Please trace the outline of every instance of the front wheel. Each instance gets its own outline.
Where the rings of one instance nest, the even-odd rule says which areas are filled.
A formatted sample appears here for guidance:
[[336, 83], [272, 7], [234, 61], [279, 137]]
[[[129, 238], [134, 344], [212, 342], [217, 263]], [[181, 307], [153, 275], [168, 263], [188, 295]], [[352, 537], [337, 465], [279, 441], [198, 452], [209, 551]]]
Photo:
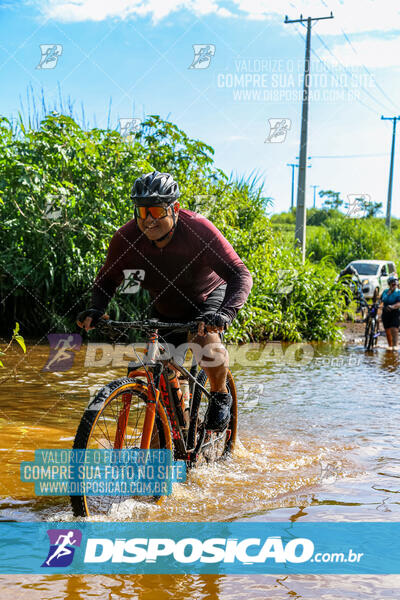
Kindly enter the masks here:
[[362, 322], [364, 322], [368, 314], [368, 306], [366, 304], [362, 304], [361, 307], [361, 318]]
[[[148, 404], [148, 392], [147, 387], [143, 382], [126, 377], [111, 382], [100, 390], [89, 404], [83, 415], [77, 431], [73, 447], [75, 449], [135, 449], [143, 447], [142, 442], [145, 417]], [[94, 496], [82, 494], [70, 496], [71, 503], [74, 516], [83, 516], [106, 515], [116, 511], [121, 503], [126, 500], [127, 496], [118, 496], [104, 495]], [[173, 449], [168, 421], [163, 407], [159, 401], [156, 406], [154, 425], [150, 435], [150, 442], [145, 446], [152, 449]]]
[[[233, 400], [231, 410], [230, 420], [226, 429], [221, 432], [207, 432], [204, 425], [205, 416], [208, 406], [208, 398], [197, 384], [194, 388], [190, 419], [191, 424], [189, 431], [188, 439], [194, 447], [194, 462], [215, 462], [226, 458], [233, 452], [236, 440], [238, 415], [236, 387], [231, 372], [228, 370], [226, 385], [232, 396]], [[197, 382], [209, 391], [209, 384], [207, 376], [203, 369], [197, 375]]]
[[367, 317], [366, 326], [365, 324], [364, 343], [364, 347], [367, 351], [368, 347], [370, 335], [371, 325], [371, 319]]
[[376, 331], [376, 320], [377, 319], [373, 318], [370, 321], [370, 327], [369, 327], [367, 343], [366, 349], [369, 351], [373, 349], [377, 342]]

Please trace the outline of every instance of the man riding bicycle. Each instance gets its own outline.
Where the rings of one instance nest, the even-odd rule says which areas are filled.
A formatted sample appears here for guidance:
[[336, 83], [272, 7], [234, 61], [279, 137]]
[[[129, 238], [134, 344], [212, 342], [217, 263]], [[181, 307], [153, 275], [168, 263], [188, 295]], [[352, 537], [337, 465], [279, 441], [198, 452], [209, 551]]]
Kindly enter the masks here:
[[[221, 334], [230, 324], [244, 304], [251, 289], [252, 279], [248, 270], [230, 244], [213, 224], [201, 215], [181, 208], [177, 200], [180, 194], [178, 185], [170, 174], [155, 171], [138, 178], [133, 185], [131, 197], [135, 205], [135, 218], [118, 229], [111, 239], [105, 264], [100, 270], [93, 285], [91, 308], [80, 313], [77, 318], [78, 325], [88, 331], [98, 323], [117, 288], [124, 280], [124, 270], [141, 270], [145, 274], [140, 286], [149, 291], [151, 299], [151, 316], [169, 322], [199, 320], [197, 333], [190, 337], [196, 360], [205, 371], [210, 383], [210, 401], [206, 425], [207, 429], [217, 431], [224, 430], [229, 420], [232, 398], [226, 385], [228, 366], [228, 354], [221, 342]], [[168, 342], [177, 346], [187, 341], [186, 334], [171, 333], [164, 335]], [[203, 352], [199, 353], [195, 346], [202, 348]]]

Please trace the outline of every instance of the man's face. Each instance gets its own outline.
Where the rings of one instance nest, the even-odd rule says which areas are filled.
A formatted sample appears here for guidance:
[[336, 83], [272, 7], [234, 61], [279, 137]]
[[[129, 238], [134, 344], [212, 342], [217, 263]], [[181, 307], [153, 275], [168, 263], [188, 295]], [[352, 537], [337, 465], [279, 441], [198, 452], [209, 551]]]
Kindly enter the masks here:
[[160, 218], [154, 218], [148, 210], [147, 215], [145, 219], [141, 218], [137, 214], [137, 223], [139, 228], [146, 236], [149, 240], [154, 241], [167, 234], [172, 228], [174, 223], [172, 215], [175, 211], [176, 217], [179, 209], [179, 203], [177, 202], [169, 206], [167, 204], [163, 205], [166, 211], [167, 215]]

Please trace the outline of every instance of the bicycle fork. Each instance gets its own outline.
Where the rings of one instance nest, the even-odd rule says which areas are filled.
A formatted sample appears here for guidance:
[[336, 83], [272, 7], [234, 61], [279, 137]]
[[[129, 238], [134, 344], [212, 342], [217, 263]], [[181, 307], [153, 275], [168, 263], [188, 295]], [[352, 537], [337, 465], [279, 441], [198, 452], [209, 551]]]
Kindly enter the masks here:
[[[146, 407], [140, 446], [141, 449], [146, 449], [150, 448], [151, 439], [154, 426], [157, 402], [159, 401], [159, 396], [160, 392], [156, 388], [156, 395], [152, 394], [152, 399], [146, 402]], [[122, 394], [122, 408], [118, 418], [118, 425], [114, 442], [114, 449], [122, 449], [125, 437], [131, 404], [131, 394]]]
[[122, 400], [123, 406], [118, 418], [118, 425], [115, 437], [114, 444], [114, 449], [122, 449], [126, 431], [129, 415], [131, 403], [130, 394], [122, 394]]

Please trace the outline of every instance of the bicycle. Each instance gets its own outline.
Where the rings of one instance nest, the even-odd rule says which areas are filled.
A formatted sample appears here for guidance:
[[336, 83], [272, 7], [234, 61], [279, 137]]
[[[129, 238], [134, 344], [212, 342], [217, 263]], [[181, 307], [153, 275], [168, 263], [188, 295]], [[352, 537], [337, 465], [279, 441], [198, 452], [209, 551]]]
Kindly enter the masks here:
[[369, 305], [363, 293], [362, 288], [358, 287], [356, 292], [355, 295], [355, 299], [357, 303], [356, 313], [357, 312], [359, 312], [361, 317], [361, 321], [363, 322], [367, 318], [369, 310]]
[[368, 313], [365, 320], [366, 323], [364, 337], [364, 347], [366, 351], [371, 351], [377, 344], [378, 339], [379, 335], [378, 324], [378, 319], [377, 314], [378, 312], [379, 302], [373, 302], [373, 304], [368, 307]]
[[[113, 381], [101, 388], [89, 403], [80, 421], [73, 445], [73, 449], [119, 449], [130, 448], [171, 450], [175, 460], [185, 460], [188, 468], [202, 462], [213, 462], [227, 458], [234, 449], [237, 432], [237, 396], [233, 376], [228, 369], [227, 385], [233, 400], [228, 426], [221, 432], [207, 431], [204, 423], [210, 394], [206, 387], [208, 379], [204, 371], [198, 369], [193, 355], [190, 371], [173, 359], [159, 340], [159, 330], [196, 331], [199, 322], [183, 323], [165, 323], [152, 319], [145, 321], [122, 322], [101, 320], [100, 329], [115, 336], [122, 334], [129, 329], [139, 330], [147, 334], [146, 352], [143, 359], [129, 364], [128, 376]], [[98, 514], [109, 514], [115, 504], [126, 500], [127, 496], [91, 496], [83, 494], [70, 497], [74, 516], [92, 516]], [[181, 387], [176, 372], [189, 386], [189, 406], [185, 406], [183, 397], [179, 392]], [[152, 501], [160, 501], [163, 496], [151, 496]]]
[[361, 314], [361, 320], [364, 321], [367, 315], [369, 307], [363, 292], [363, 285], [357, 273], [347, 273], [342, 272], [343, 274], [339, 275], [338, 280], [343, 279], [344, 286], [343, 291], [345, 298], [345, 304], [347, 308], [351, 303], [353, 299], [356, 303], [356, 312]]

